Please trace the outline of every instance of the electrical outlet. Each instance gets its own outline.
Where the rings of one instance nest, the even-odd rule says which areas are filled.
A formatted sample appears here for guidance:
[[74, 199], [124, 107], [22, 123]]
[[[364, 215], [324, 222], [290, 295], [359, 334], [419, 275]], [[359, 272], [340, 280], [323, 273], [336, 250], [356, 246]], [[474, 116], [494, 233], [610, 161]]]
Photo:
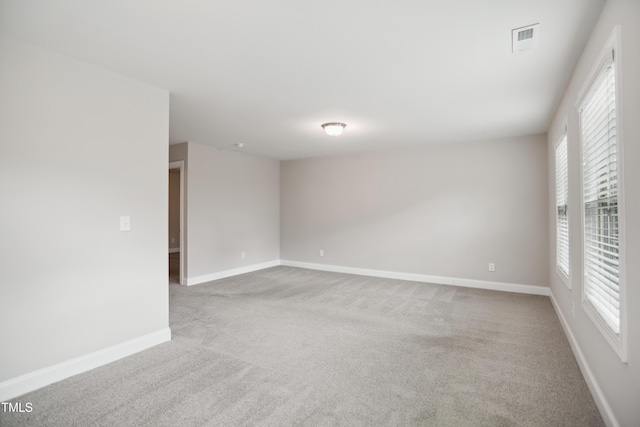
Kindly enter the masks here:
[[324, 252], [321, 248], [319, 251], [319, 256], [322, 257], [324, 256]]
[[488, 268], [489, 272], [495, 272], [495, 264], [493, 263], [489, 263]]
[[575, 305], [573, 301], [572, 304], [571, 310], [572, 314], [572, 317], [575, 317]]
[[241, 259], [245, 259], [246, 255], [246, 254], [243, 250], [241, 253]]
[[131, 220], [130, 216], [120, 216], [120, 231], [122, 231], [126, 232], [131, 231]]

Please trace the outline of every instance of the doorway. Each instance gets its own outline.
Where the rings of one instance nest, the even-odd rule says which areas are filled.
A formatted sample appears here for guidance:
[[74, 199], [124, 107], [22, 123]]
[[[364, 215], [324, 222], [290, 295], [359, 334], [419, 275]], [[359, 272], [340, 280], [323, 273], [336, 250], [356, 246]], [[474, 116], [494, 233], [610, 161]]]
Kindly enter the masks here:
[[168, 179], [168, 272], [169, 284], [184, 284], [185, 271], [184, 266], [185, 254], [183, 230], [184, 213], [184, 161], [169, 162]]

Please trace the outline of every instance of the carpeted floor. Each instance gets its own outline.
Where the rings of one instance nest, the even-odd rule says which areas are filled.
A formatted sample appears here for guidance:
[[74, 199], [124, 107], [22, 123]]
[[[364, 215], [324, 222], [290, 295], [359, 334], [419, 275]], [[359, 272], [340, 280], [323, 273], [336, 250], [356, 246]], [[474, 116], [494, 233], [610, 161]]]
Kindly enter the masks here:
[[93, 425], [114, 426], [192, 426], [337, 426], [604, 426], [548, 298], [544, 297], [314, 271], [288, 267], [276, 267], [192, 287], [170, 286], [170, 322], [174, 340], [135, 355], [22, 396], [14, 401], [33, 403], [32, 413], [0, 414], [0, 425], [49, 426]]

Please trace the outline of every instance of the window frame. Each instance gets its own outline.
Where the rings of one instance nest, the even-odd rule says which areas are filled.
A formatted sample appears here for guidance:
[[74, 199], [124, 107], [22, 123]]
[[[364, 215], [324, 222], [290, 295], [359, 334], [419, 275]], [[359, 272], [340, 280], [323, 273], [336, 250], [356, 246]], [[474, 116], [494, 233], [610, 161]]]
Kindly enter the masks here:
[[[627, 363], [627, 297], [626, 286], [625, 207], [623, 133], [622, 85], [621, 72], [620, 27], [618, 24], [613, 31], [594, 64], [579, 94], [576, 104], [579, 123], [580, 155], [581, 215], [582, 261], [582, 307], [606, 340], [611, 346], [622, 362]], [[587, 299], [585, 291], [586, 251], [586, 214], [585, 203], [583, 123], [582, 108], [591, 97], [607, 68], [610, 64], [614, 65], [615, 88], [617, 172], [618, 244], [618, 274], [619, 332], [615, 332], [592, 302]]]
[[[570, 226], [571, 222], [569, 217], [570, 207], [569, 209], [571, 193], [569, 183], [569, 172], [568, 127], [567, 118], [563, 122], [563, 131], [556, 139], [554, 146], [554, 212], [556, 236], [555, 243], [556, 256], [555, 257], [555, 264], [556, 272], [568, 289], [572, 290], [571, 281], [571, 247]], [[558, 150], [564, 142], [565, 151], [564, 155], [566, 160], [564, 173], [566, 176], [565, 182], [566, 186], [566, 204], [567, 214], [566, 212], [567, 232], [566, 244], [567, 252], [567, 267], [566, 272], [560, 264], [559, 255], [560, 246], [559, 241], [558, 189]]]

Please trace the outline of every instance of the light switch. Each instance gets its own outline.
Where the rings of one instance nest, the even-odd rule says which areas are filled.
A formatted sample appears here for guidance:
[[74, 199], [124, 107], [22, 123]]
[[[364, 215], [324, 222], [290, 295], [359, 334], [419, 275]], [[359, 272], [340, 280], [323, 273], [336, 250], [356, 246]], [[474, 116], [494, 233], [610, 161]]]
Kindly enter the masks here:
[[120, 219], [120, 231], [130, 231], [131, 229], [131, 223], [130, 216], [121, 216]]

